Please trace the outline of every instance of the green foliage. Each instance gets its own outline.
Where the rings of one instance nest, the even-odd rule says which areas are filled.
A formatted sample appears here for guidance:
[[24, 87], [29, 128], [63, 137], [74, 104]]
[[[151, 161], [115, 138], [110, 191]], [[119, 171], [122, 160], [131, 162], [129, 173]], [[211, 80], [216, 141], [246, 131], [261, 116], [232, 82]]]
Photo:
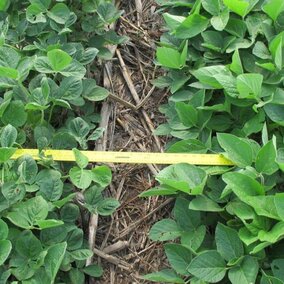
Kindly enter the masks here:
[[[142, 197], [162, 195], [171, 195], [176, 198], [173, 214], [170, 218], [158, 221], [151, 229], [149, 234], [150, 240], [163, 242], [170, 269], [148, 274], [143, 278], [160, 283], [168, 282], [175, 283], [284, 283], [283, 271], [284, 219], [283, 175], [284, 165], [284, 130], [283, 55], [284, 47], [283, 16], [284, 6], [283, 1], [273, 0], [194, 0], [190, 1], [157, 1], [164, 16], [166, 27], [160, 41], [157, 53], [157, 64], [166, 69], [166, 75], [153, 81], [156, 86], [161, 88], [168, 87], [172, 94], [167, 104], [161, 106], [160, 111], [166, 116], [167, 122], [156, 129], [156, 135], [167, 135], [172, 137], [172, 141], [167, 145], [166, 150], [171, 153], [222, 154], [235, 163], [234, 167], [195, 166], [183, 164], [170, 166], [162, 170], [157, 176], [159, 186], [141, 194]], [[185, 49], [187, 54], [182, 57], [186, 61], [181, 61], [181, 54]]]
[[[112, 182], [111, 170], [105, 166], [93, 167], [85, 156], [78, 149], [93, 149], [94, 142], [102, 136], [104, 129], [99, 127], [99, 102], [107, 98], [110, 92], [97, 84], [93, 74], [101, 70], [96, 58], [105, 59], [105, 54], [109, 54], [108, 46], [123, 43], [126, 39], [109, 30], [109, 26], [117, 20], [121, 14], [110, 0], [90, 1], [62, 1], [38, 0], [21, 1], [0, 0], [0, 7], [0, 144], [0, 170], [1, 174], [0, 207], [0, 283], [82, 283], [90, 277], [101, 277], [103, 273], [102, 268], [94, 263], [86, 267], [86, 260], [94, 255], [88, 246], [86, 224], [91, 213], [109, 217], [120, 204], [116, 199], [104, 197], [104, 189]], [[72, 149], [77, 163], [58, 163], [45, 156], [42, 150], [51, 149]], [[18, 148], [38, 148], [40, 160], [36, 162], [31, 156], [24, 156], [14, 161], [9, 160]]]

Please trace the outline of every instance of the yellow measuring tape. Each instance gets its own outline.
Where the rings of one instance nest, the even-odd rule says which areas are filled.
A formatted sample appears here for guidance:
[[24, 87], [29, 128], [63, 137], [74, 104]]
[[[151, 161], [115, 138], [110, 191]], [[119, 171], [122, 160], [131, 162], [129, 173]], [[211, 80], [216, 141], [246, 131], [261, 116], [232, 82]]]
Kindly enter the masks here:
[[[221, 155], [215, 154], [198, 154], [176, 153], [158, 153], [136, 152], [121, 152], [80, 151], [88, 158], [90, 162], [113, 163], [140, 164], [160, 164], [165, 165], [183, 163], [187, 163], [195, 165], [204, 165], [227, 166], [231, 166], [235, 164], [233, 163]], [[71, 162], [76, 161], [72, 150], [45, 150], [44, 153], [47, 156], [52, 156], [55, 161], [62, 161]], [[30, 155], [36, 160], [40, 159], [38, 149], [18, 149], [11, 159], [16, 159], [24, 155]]]

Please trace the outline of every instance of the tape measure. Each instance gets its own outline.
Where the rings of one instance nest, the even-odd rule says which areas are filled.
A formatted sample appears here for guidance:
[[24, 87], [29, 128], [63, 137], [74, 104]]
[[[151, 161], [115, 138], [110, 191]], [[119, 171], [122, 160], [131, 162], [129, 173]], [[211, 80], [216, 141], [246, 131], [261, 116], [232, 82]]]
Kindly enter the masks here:
[[[88, 158], [90, 162], [111, 163], [141, 164], [157, 164], [166, 165], [182, 163], [186, 163], [196, 165], [203, 165], [226, 166], [232, 166], [235, 164], [223, 156], [219, 154], [199, 154], [177, 153], [159, 153], [137, 152], [125, 152], [91, 151], [80, 151]], [[75, 158], [72, 150], [47, 150], [43, 151], [46, 156], [51, 156], [55, 161], [70, 162], [74, 162]], [[18, 149], [12, 157], [12, 159], [16, 159], [24, 155], [30, 155], [36, 160], [40, 160], [38, 149]]]

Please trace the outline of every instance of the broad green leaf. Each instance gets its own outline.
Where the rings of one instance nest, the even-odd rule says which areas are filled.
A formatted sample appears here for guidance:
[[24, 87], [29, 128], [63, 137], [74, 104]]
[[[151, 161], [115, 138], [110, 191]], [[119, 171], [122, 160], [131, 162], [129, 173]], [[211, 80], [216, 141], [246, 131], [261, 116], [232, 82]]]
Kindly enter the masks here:
[[[218, 132], [217, 137], [218, 141], [221, 147], [225, 150], [226, 154], [226, 156], [240, 167], [244, 167], [249, 166], [252, 164], [253, 158], [253, 153], [251, 145], [247, 142], [231, 134], [219, 133]], [[239, 150], [242, 149], [241, 151]]]
[[276, 242], [281, 238], [283, 238], [284, 234], [284, 222], [282, 221], [283, 222], [279, 222], [274, 225], [271, 230], [267, 232], [267, 231], [260, 230], [258, 234], [258, 237], [260, 241], [264, 242], [268, 242], [272, 244]]
[[[211, 25], [213, 26], [215, 30], [219, 31], [223, 31], [227, 25], [230, 17], [230, 14], [229, 9], [224, 9], [220, 14], [212, 17], [210, 21]], [[206, 0], [208, 1], [210, 0]]]
[[220, 1], [218, 0], [202, 0], [202, 5], [204, 9], [212, 15], [215, 16], [219, 15], [219, 13], [221, 9]]
[[71, 257], [75, 260], [85, 260], [91, 257], [92, 257], [93, 253], [91, 250], [87, 249], [81, 249], [77, 250], [74, 251], [70, 252], [69, 252]]
[[194, 211], [189, 209], [189, 207], [190, 201], [184, 198], [178, 197], [175, 202], [174, 210], [173, 211], [174, 217], [179, 227], [184, 231], [191, 231], [196, 229], [200, 226], [201, 222], [201, 216], [200, 212]]
[[176, 30], [175, 35], [177, 38], [182, 39], [187, 39], [195, 37], [206, 29], [209, 23], [209, 21], [206, 17], [196, 14], [192, 14], [186, 18]]
[[17, 148], [0, 148], [0, 163], [4, 163], [8, 161], [14, 154], [16, 152]]
[[182, 233], [181, 238], [181, 244], [187, 247], [189, 247], [193, 250], [196, 251], [199, 249], [203, 242], [205, 238], [206, 234], [206, 227], [203, 225], [202, 225], [197, 228], [193, 230], [185, 232]]
[[174, 30], [179, 27], [181, 23], [185, 20], [185, 17], [181, 16], [173, 15], [168, 13], [164, 13], [163, 16], [164, 19], [167, 25], [170, 29], [170, 30]]
[[224, 4], [231, 10], [237, 14], [243, 17], [244, 17], [248, 14], [250, 5], [248, 1], [242, 0], [224, 0]]
[[8, 230], [8, 226], [1, 218], [0, 221], [0, 240], [3, 240], [7, 238], [8, 236], [9, 228]]
[[[93, 102], [100, 101], [101, 101], [105, 99], [109, 96], [110, 92], [106, 89], [102, 87], [98, 86], [94, 86], [92, 89], [90, 85], [87, 90], [86, 88], [85, 90], [85, 83], [84, 86], [83, 97], [89, 100], [90, 101], [95, 101]], [[86, 80], [82, 81], [85, 82]]]
[[240, 265], [238, 265], [229, 270], [228, 276], [232, 284], [240, 284], [238, 283], [248, 284], [255, 283], [259, 270], [259, 265], [257, 259], [253, 257], [249, 256], [245, 256]]
[[174, 188], [176, 189], [192, 195], [197, 195], [202, 193], [207, 177], [206, 172], [199, 168], [195, 166], [187, 164], [176, 164], [178, 165], [173, 165], [166, 168], [159, 173], [156, 178], [160, 183]]
[[149, 233], [149, 238], [154, 241], [164, 241], [173, 240], [181, 236], [181, 231], [177, 224], [174, 220], [170, 219], [163, 219], [153, 225]]
[[67, 246], [67, 242], [63, 242], [57, 244], [50, 247], [49, 246], [48, 252], [45, 258], [44, 265], [46, 273], [52, 284], [53, 283], [56, 277], [65, 254]]
[[10, 0], [1, 0], [0, 3], [0, 11], [6, 11], [10, 5]]
[[284, 282], [277, 278], [272, 276], [267, 275], [263, 275], [261, 279], [261, 280], [260, 284], [283, 284]]
[[220, 223], [219, 222], [216, 228], [215, 237], [216, 242], [217, 250], [224, 259], [228, 261], [233, 261], [231, 260], [237, 259], [243, 256], [244, 254], [244, 249], [242, 243], [239, 238], [237, 231]]
[[217, 66], [202, 67], [192, 72], [193, 76], [194, 76], [203, 84], [208, 85], [214, 88], [218, 89], [222, 89], [223, 87], [215, 78], [216, 75], [222, 75], [220, 76], [230, 75], [230, 73], [226, 67], [222, 65], [215, 65]]
[[271, 268], [273, 272], [273, 275], [278, 278], [282, 281], [284, 281], [284, 270], [283, 272], [284, 264], [284, 260], [282, 259], [274, 259], [271, 264]]
[[[7, 125], [8, 124], [10, 124], [15, 127], [20, 127], [24, 125], [27, 119], [27, 115], [23, 102], [19, 100], [15, 100], [17, 101], [12, 101], [8, 106], [3, 114], [2, 118], [2, 122]], [[14, 114], [16, 113], [17, 115]]]
[[42, 245], [40, 241], [30, 230], [28, 230], [21, 232], [21, 233], [17, 239], [16, 245], [16, 249], [17, 253], [18, 253], [24, 257], [31, 259], [38, 257], [40, 253], [41, 253], [43, 249]]
[[60, 24], [65, 24], [69, 18], [70, 16], [70, 11], [67, 5], [63, 3], [56, 3], [52, 8], [47, 14], [49, 17], [57, 23]]
[[46, 200], [51, 201], [55, 201], [59, 200], [62, 194], [63, 190], [63, 183], [61, 180], [61, 175], [59, 171], [58, 171], [46, 169], [41, 171], [38, 173], [36, 180], [37, 185], [39, 185], [39, 191], [40, 193]]
[[269, 141], [258, 153], [256, 158], [256, 162], [255, 167], [256, 165], [256, 170], [260, 173], [265, 173], [263, 174], [271, 175], [278, 170], [278, 166], [276, 162], [276, 150], [274, 146], [273, 141]]
[[266, 114], [271, 120], [279, 125], [284, 126], [284, 107], [283, 105], [271, 104], [266, 104], [264, 107], [264, 109]]
[[243, 67], [239, 52], [238, 48], [234, 53], [232, 57], [232, 62], [230, 66], [230, 70], [237, 74], [238, 75], [239, 75], [243, 73]]
[[97, 205], [96, 211], [97, 211], [99, 215], [106, 216], [108, 216], [114, 213], [115, 211], [120, 205], [119, 201], [115, 199], [111, 198], [105, 198], [104, 200], [100, 201]]
[[72, 268], [69, 272], [69, 276], [72, 284], [84, 284], [85, 282], [85, 277], [84, 273], [77, 268]]
[[276, 193], [274, 196], [274, 202], [278, 216], [284, 221], [284, 205], [283, 207], [284, 201], [284, 193]]
[[177, 102], [175, 106], [176, 110], [181, 121], [185, 126], [189, 127], [196, 126], [198, 119], [198, 113], [197, 111], [192, 105], [184, 103], [185, 102]]
[[254, 179], [244, 174], [236, 172], [231, 172], [229, 173], [225, 173], [222, 177], [222, 178], [226, 183], [233, 191], [237, 196], [240, 200], [246, 203], [247, 199], [245, 199], [249, 196], [260, 196], [265, 194], [265, 190], [263, 186]]
[[269, 0], [265, 2], [264, 3], [262, 6], [262, 10], [268, 15], [269, 15], [275, 22], [277, 18], [284, 10], [284, 2], [281, 0]]
[[12, 245], [10, 241], [8, 240], [0, 240], [0, 265], [2, 266], [9, 256], [10, 253], [12, 249]]
[[47, 201], [40, 196], [36, 196], [24, 202], [22, 202], [13, 206], [7, 214], [7, 218], [15, 225], [21, 228], [28, 229], [33, 229], [37, 221], [42, 220], [46, 218], [48, 214], [49, 208]]
[[63, 221], [51, 219], [46, 219], [48, 220], [40, 220], [36, 221], [37, 226], [41, 229], [44, 229], [51, 228], [63, 225], [64, 223]]
[[249, 73], [251, 74], [242, 74], [237, 77], [237, 88], [240, 95], [239, 97], [242, 98], [248, 98], [259, 99], [261, 92], [263, 79], [263, 75], [259, 74], [255, 74]]
[[167, 243], [169, 244], [165, 244], [165, 252], [167, 256], [169, 262], [172, 268], [179, 274], [184, 275], [188, 275], [187, 268], [188, 264], [191, 262], [192, 258], [192, 254], [190, 250], [184, 246], [183, 246], [179, 244], [175, 244]]
[[198, 211], [213, 212], [220, 212], [224, 210], [224, 209], [219, 206], [219, 204], [207, 197], [203, 195], [199, 196], [198, 196], [191, 201], [189, 205], [189, 209]]
[[158, 47], [157, 50], [157, 59], [160, 64], [165, 67], [176, 69], [181, 69], [185, 64], [185, 60], [182, 60], [182, 54], [177, 50], [172, 48], [166, 47]]
[[80, 189], [86, 190], [84, 189], [86, 189], [91, 185], [93, 176], [91, 171], [89, 170], [85, 170], [78, 167], [74, 167], [70, 169], [69, 174], [71, 180], [74, 185]]
[[0, 77], [4, 77], [13, 79], [17, 79], [19, 75], [19, 74], [18, 70], [17, 70], [13, 68], [0, 66]]
[[185, 283], [183, 279], [178, 276], [174, 271], [169, 269], [166, 269], [161, 271], [148, 274], [143, 276], [142, 278], [145, 280], [147, 280], [160, 283], [170, 283], [183, 284]]
[[52, 67], [54, 71], [58, 72], [61, 71], [67, 67], [72, 61], [72, 57], [67, 53], [62, 50], [58, 49], [53, 49], [47, 53], [47, 56]]
[[274, 60], [275, 64], [279, 70], [281, 70], [283, 66], [283, 54], [284, 36], [284, 32], [282, 32], [273, 38], [273, 39], [269, 44], [269, 50], [271, 53]]
[[92, 265], [89, 265], [84, 268], [83, 267], [83, 272], [88, 275], [92, 277], [101, 277], [103, 273], [103, 269], [99, 266], [95, 264], [90, 264]]
[[1, 147], [5, 147], [10, 148], [8, 147], [13, 147], [13, 146], [16, 141], [18, 133], [16, 128], [9, 124], [7, 126], [2, 129], [0, 140], [1, 144]]
[[82, 169], [86, 168], [89, 162], [88, 158], [84, 155], [78, 150], [74, 148], [73, 150], [72, 148], [73, 154], [74, 154], [77, 165]]
[[92, 169], [92, 180], [100, 186], [104, 188], [104, 187], [108, 186], [111, 182], [112, 178], [112, 173], [109, 167], [105, 166], [98, 166]]
[[188, 271], [199, 279], [212, 283], [216, 283], [220, 281], [225, 277], [226, 271], [226, 264], [222, 257], [221, 256], [217, 251], [211, 250], [213, 251], [206, 251], [201, 253], [192, 260], [188, 267]]

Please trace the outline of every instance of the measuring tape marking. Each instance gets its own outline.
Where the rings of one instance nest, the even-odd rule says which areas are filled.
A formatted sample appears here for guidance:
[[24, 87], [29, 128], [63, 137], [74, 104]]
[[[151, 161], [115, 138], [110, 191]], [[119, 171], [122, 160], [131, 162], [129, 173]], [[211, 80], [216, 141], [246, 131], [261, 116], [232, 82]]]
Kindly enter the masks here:
[[[165, 165], [183, 163], [198, 165], [230, 166], [235, 164], [220, 154], [199, 154], [177, 153], [160, 153], [138, 152], [123, 152], [101, 151], [81, 151], [89, 160], [90, 162], [113, 163], [140, 164], [158, 164]], [[42, 152], [47, 156], [51, 156], [55, 161], [70, 162], [74, 162], [75, 160], [74, 154], [72, 150], [46, 150]], [[36, 160], [40, 159], [38, 149], [18, 149], [12, 157], [12, 159], [16, 159], [24, 155], [30, 155]]]

